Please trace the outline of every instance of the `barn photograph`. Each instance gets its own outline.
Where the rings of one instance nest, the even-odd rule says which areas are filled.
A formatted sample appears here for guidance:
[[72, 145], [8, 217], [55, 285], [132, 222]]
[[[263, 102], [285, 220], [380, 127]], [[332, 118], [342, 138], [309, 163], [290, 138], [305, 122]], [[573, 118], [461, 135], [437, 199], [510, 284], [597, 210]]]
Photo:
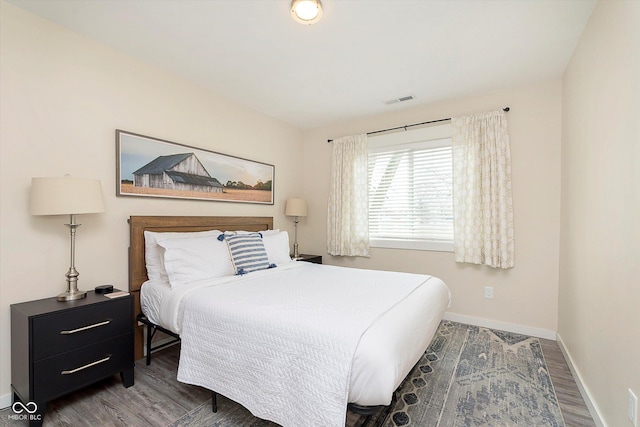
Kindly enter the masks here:
[[274, 166], [263, 163], [210, 151], [159, 139], [118, 130], [116, 134], [117, 158], [117, 196], [138, 196], [193, 199], [221, 201], [273, 204]]
[[159, 156], [151, 162], [134, 172], [134, 186], [139, 187], [156, 188], [189, 191], [218, 192], [223, 192], [223, 187], [217, 179], [210, 176], [210, 175], [194, 153], [184, 153], [180, 154], [165, 156]]

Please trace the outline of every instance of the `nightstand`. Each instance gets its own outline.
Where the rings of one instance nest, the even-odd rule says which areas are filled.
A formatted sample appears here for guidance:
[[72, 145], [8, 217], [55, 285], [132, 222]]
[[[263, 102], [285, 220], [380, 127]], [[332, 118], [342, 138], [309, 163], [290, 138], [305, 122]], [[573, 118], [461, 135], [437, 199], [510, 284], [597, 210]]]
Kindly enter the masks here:
[[14, 401], [20, 401], [32, 411], [35, 403], [36, 412], [29, 414], [30, 427], [42, 425], [47, 402], [120, 372], [124, 387], [131, 387], [134, 383], [134, 343], [133, 326], [134, 300], [132, 294], [116, 298], [111, 298], [89, 291], [86, 298], [67, 302], [58, 302], [56, 297], [11, 305], [11, 377]]
[[299, 261], [304, 261], [313, 263], [322, 264], [322, 256], [320, 255], [306, 254], [300, 254], [298, 258], [296, 259]]

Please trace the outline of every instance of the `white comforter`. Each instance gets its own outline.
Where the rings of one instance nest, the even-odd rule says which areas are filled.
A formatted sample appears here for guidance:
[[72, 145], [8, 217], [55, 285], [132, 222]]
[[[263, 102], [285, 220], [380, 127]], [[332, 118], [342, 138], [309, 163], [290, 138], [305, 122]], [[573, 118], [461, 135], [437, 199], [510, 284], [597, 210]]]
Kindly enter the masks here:
[[240, 403], [257, 416], [287, 426], [344, 426], [353, 356], [360, 339], [373, 322], [421, 286], [426, 286], [431, 276], [414, 274], [352, 269], [305, 263], [294, 263], [283, 268], [253, 273], [244, 277], [219, 281], [215, 286], [203, 286], [185, 296], [181, 335], [183, 342], [177, 380], [214, 390]]

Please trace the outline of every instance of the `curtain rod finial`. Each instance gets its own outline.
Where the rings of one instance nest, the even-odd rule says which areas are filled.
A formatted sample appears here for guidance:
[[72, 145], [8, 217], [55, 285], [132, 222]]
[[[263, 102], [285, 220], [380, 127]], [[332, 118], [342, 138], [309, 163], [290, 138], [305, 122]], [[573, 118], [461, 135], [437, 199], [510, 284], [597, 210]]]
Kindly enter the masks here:
[[509, 112], [510, 111], [510, 107], [507, 107], [503, 108], [504, 113], [505, 112]]

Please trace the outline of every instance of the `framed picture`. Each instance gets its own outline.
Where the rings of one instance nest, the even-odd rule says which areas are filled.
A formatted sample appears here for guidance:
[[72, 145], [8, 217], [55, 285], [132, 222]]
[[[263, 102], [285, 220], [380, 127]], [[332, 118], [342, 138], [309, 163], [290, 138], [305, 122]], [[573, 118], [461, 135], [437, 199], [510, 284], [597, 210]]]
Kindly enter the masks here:
[[120, 130], [116, 130], [117, 176], [116, 195], [124, 196], [158, 197], [266, 204], [274, 204], [274, 182], [275, 166], [237, 157]]

